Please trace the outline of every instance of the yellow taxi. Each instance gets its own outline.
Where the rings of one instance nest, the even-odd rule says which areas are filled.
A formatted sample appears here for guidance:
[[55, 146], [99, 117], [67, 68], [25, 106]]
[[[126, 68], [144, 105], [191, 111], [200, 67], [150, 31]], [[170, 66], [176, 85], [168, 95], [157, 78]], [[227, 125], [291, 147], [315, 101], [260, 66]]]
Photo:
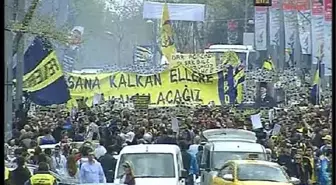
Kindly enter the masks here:
[[299, 184], [301, 180], [294, 178], [289, 178], [287, 174], [284, 170], [279, 164], [266, 161], [254, 160], [232, 160], [227, 162], [219, 169], [217, 171], [216, 175], [214, 176], [211, 184], [214, 185], [292, 185]]

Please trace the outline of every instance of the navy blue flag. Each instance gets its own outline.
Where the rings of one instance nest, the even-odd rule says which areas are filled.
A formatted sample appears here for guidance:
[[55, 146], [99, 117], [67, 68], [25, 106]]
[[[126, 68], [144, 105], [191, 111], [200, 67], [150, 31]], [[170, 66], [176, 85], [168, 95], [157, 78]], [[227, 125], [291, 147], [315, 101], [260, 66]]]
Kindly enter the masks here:
[[[45, 106], [55, 104], [62, 104], [67, 102], [70, 98], [70, 93], [59, 62], [53, 49], [51, 43], [47, 40], [40, 37], [36, 37], [31, 45], [29, 46], [24, 55], [24, 70], [23, 89], [27, 92], [29, 97], [31, 101], [38, 105]], [[15, 66], [14, 71], [15, 72], [16, 68]]]

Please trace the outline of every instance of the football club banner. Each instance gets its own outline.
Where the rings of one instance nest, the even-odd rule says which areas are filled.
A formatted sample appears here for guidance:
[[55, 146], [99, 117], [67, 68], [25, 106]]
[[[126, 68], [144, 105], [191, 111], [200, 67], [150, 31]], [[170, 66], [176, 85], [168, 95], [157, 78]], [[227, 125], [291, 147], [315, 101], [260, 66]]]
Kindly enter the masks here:
[[255, 42], [256, 50], [260, 51], [265, 50], [267, 50], [267, 36], [266, 38], [267, 30], [267, 7], [255, 7]]
[[299, 29], [299, 34], [301, 49], [302, 54], [311, 54], [311, 35], [310, 31], [311, 25], [310, 26], [311, 16], [311, 11], [309, 6], [310, 2], [310, 0], [297, 0], [297, 10], [298, 10], [297, 14]]
[[270, 45], [273, 46], [278, 46], [280, 45], [279, 41], [280, 35], [280, 23], [281, 9], [279, 0], [274, 0], [272, 1], [272, 5], [269, 9], [269, 23], [270, 29], [269, 27], [270, 33]]
[[332, 40], [332, 0], [324, 0], [324, 41], [325, 39], [323, 50], [324, 48], [323, 54], [324, 52], [325, 74], [327, 76], [331, 76], [332, 60], [331, 52]]
[[133, 56], [134, 63], [151, 63], [153, 61], [154, 51], [153, 52], [154, 48], [152, 45], [137, 45], [139, 46], [135, 46]]
[[323, 59], [324, 45], [324, 8], [322, 2], [319, 0], [312, 0], [312, 17], [311, 21], [312, 39], [312, 62], [313, 64], [317, 64], [319, 62], [324, 63]]
[[294, 48], [297, 35], [296, 29], [297, 23], [297, 19], [296, 2], [295, 2], [292, 0], [284, 0], [283, 4], [284, 18], [285, 38], [286, 61], [288, 63], [293, 62], [293, 50]]

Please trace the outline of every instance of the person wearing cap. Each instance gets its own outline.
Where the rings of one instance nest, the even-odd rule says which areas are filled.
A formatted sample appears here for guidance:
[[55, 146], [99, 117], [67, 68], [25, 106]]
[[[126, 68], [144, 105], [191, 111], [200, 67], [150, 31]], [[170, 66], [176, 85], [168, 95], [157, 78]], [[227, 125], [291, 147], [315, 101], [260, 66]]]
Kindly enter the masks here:
[[324, 143], [324, 144], [325, 145], [321, 146], [320, 151], [322, 152], [325, 147], [331, 147], [331, 145], [332, 137], [329, 135], [325, 135], [327, 136], [322, 137], [322, 139]]
[[131, 163], [132, 162], [127, 161], [122, 165], [124, 169], [124, 173], [120, 181], [120, 184], [133, 185], [135, 185], [135, 178], [133, 170]]
[[94, 152], [95, 151], [91, 150], [89, 151], [88, 152], [88, 162], [82, 164], [80, 168], [80, 182], [81, 184], [88, 183], [106, 183], [106, 180], [103, 169], [100, 163], [94, 159]]
[[56, 179], [53, 175], [51, 175], [49, 171], [49, 167], [47, 163], [43, 162], [40, 162], [37, 170], [35, 174], [36, 175], [31, 176], [30, 179], [25, 182], [24, 185], [41, 185], [39, 184], [48, 185], [55, 185], [57, 184]]

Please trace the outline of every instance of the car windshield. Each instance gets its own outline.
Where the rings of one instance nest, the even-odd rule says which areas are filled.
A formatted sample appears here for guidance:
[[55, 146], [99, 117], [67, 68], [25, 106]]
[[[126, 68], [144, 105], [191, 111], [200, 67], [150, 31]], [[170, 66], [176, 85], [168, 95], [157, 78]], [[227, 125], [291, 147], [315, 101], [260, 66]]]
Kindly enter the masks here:
[[250, 153], [244, 152], [236, 152], [218, 151], [214, 151], [212, 157], [212, 167], [216, 169], [218, 169], [222, 167], [228, 160], [237, 160], [248, 159], [249, 154], [253, 154], [258, 155], [258, 160], [266, 160], [266, 155], [262, 153], [254, 153], [248, 152]]
[[237, 169], [237, 179], [241, 181], [264, 181], [281, 182], [288, 183], [289, 181], [283, 170], [278, 166], [273, 166], [258, 164], [240, 164]]
[[[118, 168], [118, 178], [119, 178], [123, 175], [124, 171], [123, 167], [121, 166], [126, 162], [124, 161], [129, 161], [132, 163], [133, 167], [134, 174], [136, 178], [171, 178], [175, 177], [175, 172], [173, 156], [172, 154], [164, 153], [134, 153], [130, 154], [122, 154], [120, 157], [120, 162]], [[147, 165], [149, 164], [156, 164], [154, 165]]]

